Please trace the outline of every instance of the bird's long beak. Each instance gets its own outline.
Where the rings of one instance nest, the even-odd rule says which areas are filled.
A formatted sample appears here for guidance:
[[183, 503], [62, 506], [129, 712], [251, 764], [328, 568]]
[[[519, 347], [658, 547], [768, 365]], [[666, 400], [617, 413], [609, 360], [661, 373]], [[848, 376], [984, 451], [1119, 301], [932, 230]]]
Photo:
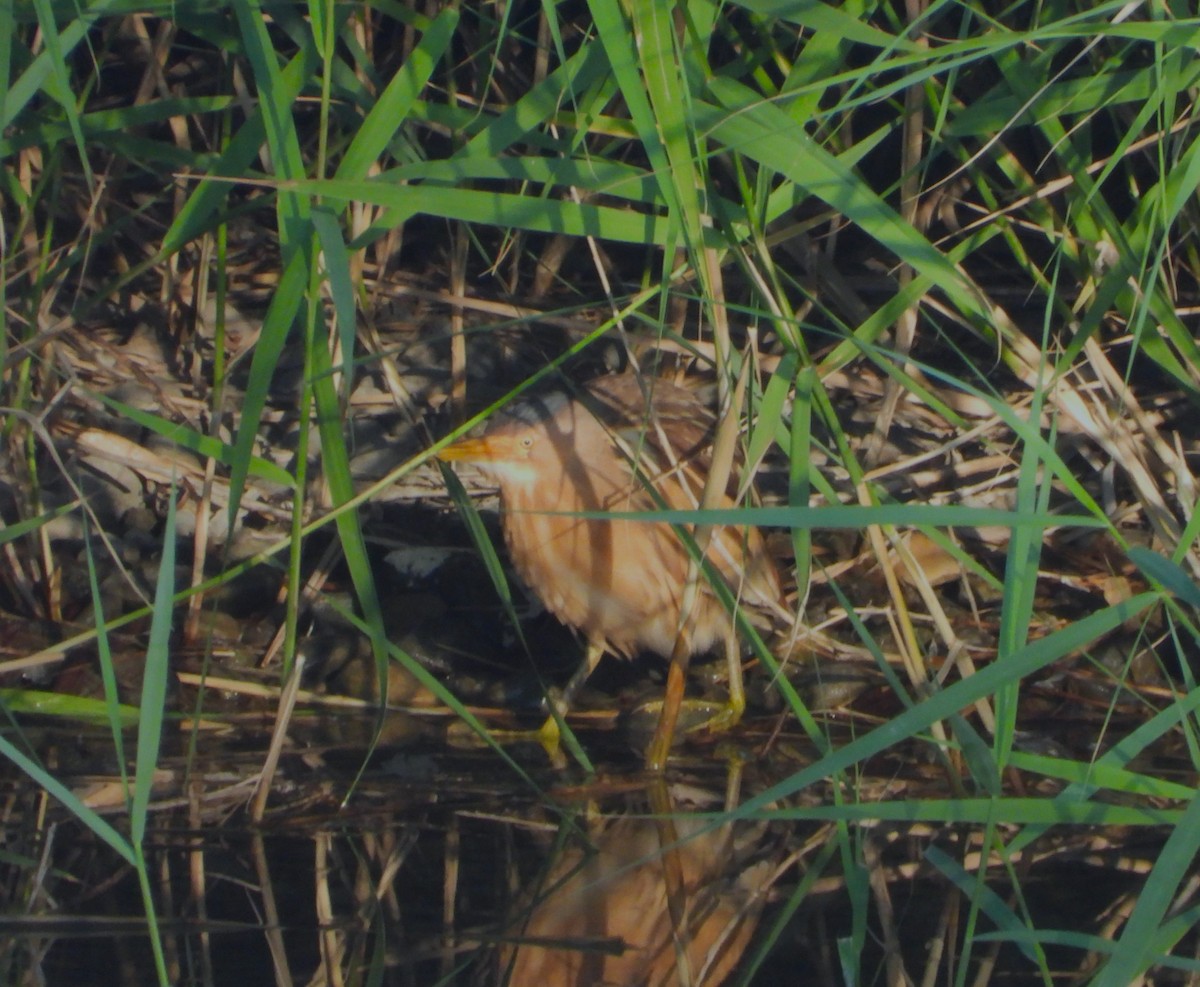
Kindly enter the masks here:
[[449, 462], [457, 461], [466, 462], [485, 462], [494, 458], [496, 450], [492, 441], [487, 435], [473, 438], [469, 437], [461, 439], [444, 448], [436, 454], [436, 458]]

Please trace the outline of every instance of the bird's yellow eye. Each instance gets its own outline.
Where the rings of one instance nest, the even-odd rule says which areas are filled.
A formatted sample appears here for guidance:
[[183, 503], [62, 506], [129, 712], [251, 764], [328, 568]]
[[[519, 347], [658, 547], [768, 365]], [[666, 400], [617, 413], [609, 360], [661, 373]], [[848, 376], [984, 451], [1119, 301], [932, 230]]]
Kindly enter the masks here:
[[528, 434], [520, 437], [520, 445], [522, 449], [531, 449], [534, 443], [534, 437]]

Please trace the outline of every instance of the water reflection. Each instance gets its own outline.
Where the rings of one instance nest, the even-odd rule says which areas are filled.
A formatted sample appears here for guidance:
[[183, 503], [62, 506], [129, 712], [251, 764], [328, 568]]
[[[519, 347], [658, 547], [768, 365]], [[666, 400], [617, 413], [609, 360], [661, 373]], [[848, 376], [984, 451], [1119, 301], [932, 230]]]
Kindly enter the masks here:
[[529, 895], [509, 934], [520, 940], [501, 952], [501, 983], [582, 985], [621, 984], [720, 984], [734, 971], [753, 937], [776, 867], [763, 848], [771, 843], [765, 824], [717, 824], [705, 817], [679, 817], [665, 823], [643, 815], [602, 819], [589, 828], [590, 845], [568, 848]]

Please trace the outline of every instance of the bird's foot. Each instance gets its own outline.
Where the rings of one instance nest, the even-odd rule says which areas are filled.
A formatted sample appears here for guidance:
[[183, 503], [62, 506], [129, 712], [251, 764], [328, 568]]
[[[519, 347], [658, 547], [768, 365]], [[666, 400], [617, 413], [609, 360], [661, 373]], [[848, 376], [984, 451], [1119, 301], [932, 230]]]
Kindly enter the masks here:
[[706, 723], [701, 724], [701, 727], [712, 732], [725, 732], [736, 726], [740, 721], [743, 715], [745, 707], [744, 698], [736, 699], [732, 695]]
[[447, 731], [447, 738], [451, 746], [463, 749], [476, 749], [498, 745], [502, 746], [537, 743], [546, 751], [553, 767], [561, 769], [567, 766], [567, 759], [562, 750], [563, 744], [558, 724], [553, 717], [549, 717], [539, 729], [486, 729], [482, 735], [473, 726], [460, 722], [451, 723]]
[[[680, 705], [680, 716], [678, 724], [678, 733], [693, 733], [703, 730], [722, 732], [732, 728], [740, 721], [745, 704], [722, 703], [714, 700], [694, 699], [684, 699]], [[654, 700], [639, 705], [635, 711], [635, 716], [656, 717], [661, 714], [664, 704], [662, 700]]]
[[[558, 718], [553, 714], [546, 719], [542, 725], [533, 735], [545, 751], [552, 765], [558, 769], [566, 768], [567, 760], [561, 748], [562, 737]], [[559, 717], [566, 711], [560, 707], [557, 711]]]

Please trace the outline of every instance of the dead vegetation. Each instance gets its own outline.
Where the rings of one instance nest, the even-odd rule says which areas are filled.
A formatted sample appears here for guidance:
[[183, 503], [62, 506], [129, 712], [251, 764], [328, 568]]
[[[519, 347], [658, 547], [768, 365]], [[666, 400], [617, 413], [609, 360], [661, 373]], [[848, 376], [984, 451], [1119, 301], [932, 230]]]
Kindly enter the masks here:
[[[548, 6], [228, 8], [127, 12], [46, 10], [12, 24], [3, 140], [4, 442], [0, 450], [0, 683], [4, 857], [0, 864], [0, 979], [13, 983], [487, 983], [575, 977], [586, 983], [1195, 983], [1196, 687], [1198, 389], [1193, 16], [1135, 5], [1080, 14], [1051, 3], [1002, 11], [850, 14], [836, 5], [761, 13], [744, 4], [633, 10], [597, 3], [547, 19]], [[578, 662], [579, 644], [514, 585], [509, 605], [494, 582], [504, 553], [478, 549], [430, 450], [527, 381], [543, 387], [627, 364], [697, 382], [725, 401], [745, 367], [741, 467], [799, 623], [814, 634], [791, 653], [749, 655], [750, 707], [735, 732], [687, 734], [662, 780], [640, 772], [663, 664], [603, 665], [569, 719], [583, 765], [555, 772], [537, 746], [507, 738], [544, 717], [538, 700]], [[714, 662], [694, 670], [692, 695], [721, 698]], [[489, 489], [464, 473], [494, 543]]]

